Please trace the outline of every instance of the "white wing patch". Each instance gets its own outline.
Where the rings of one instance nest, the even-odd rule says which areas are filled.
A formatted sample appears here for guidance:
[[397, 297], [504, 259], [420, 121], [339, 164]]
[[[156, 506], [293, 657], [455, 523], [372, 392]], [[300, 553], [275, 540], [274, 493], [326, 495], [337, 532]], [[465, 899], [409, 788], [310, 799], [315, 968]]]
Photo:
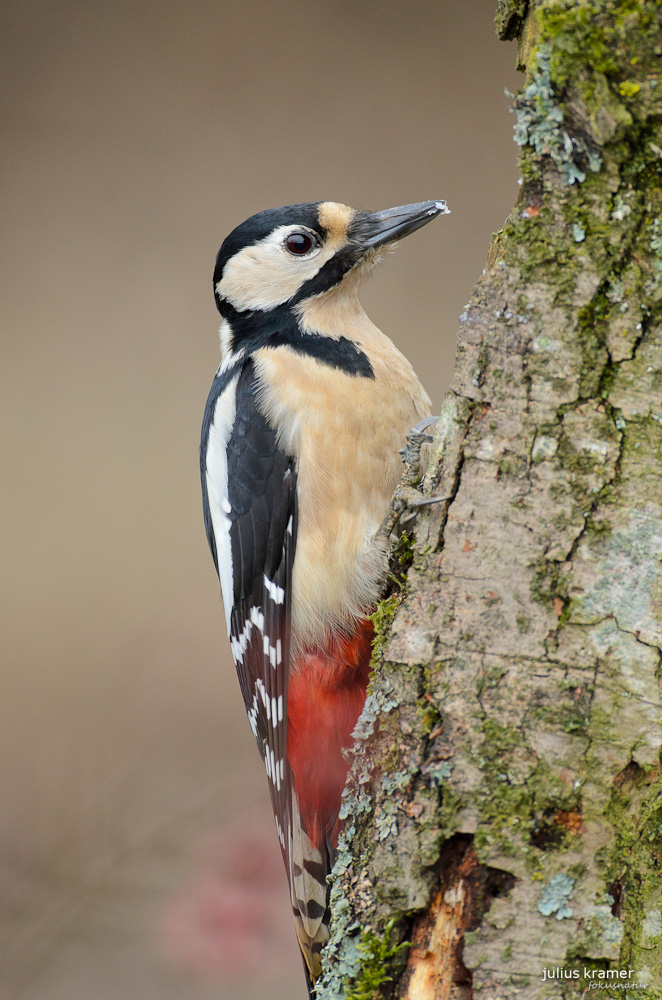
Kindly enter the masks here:
[[[209, 506], [214, 534], [220, 580], [228, 634], [230, 634], [230, 618], [233, 602], [233, 570], [230, 534], [230, 507], [228, 493], [227, 447], [235, 420], [236, 404], [236, 392], [239, 373], [237, 373], [216, 401], [207, 447], [206, 460], [206, 481]], [[233, 641], [233, 654], [237, 641]], [[250, 632], [245, 638], [246, 643], [250, 636]], [[222, 365], [219, 374], [224, 369]]]
[[264, 576], [264, 586], [274, 603], [278, 604], [282, 604], [284, 600], [284, 589], [270, 581], [266, 574]]

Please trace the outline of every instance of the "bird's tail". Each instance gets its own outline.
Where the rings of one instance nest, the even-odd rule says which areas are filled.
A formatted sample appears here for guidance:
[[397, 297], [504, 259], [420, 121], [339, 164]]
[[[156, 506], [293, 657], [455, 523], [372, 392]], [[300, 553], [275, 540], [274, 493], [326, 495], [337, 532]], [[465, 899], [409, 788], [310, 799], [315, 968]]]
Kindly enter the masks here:
[[295, 795], [294, 794], [292, 835], [290, 847], [289, 878], [291, 899], [297, 936], [303, 958], [310, 991], [313, 996], [312, 985], [321, 973], [321, 952], [329, 937], [328, 887], [325, 880], [333, 865], [333, 848], [326, 844], [314, 846], [302, 826]]
[[372, 623], [367, 620], [358, 623], [353, 635], [333, 639], [323, 648], [309, 649], [299, 657], [290, 675], [288, 698], [288, 740], [287, 755], [292, 777], [291, 829], [288, 856], [288, 874], [297, 934], [307, 972], [310, 993], [314, 996], [312, 985], [321, 972], [321, 951], [329, 936], [328, 887], [326, 880], [335, 860], [341, 799], [349, 765], [342, 752], [351, 744], [351, 735], [364, 704], [369, 673], [373, 633]]

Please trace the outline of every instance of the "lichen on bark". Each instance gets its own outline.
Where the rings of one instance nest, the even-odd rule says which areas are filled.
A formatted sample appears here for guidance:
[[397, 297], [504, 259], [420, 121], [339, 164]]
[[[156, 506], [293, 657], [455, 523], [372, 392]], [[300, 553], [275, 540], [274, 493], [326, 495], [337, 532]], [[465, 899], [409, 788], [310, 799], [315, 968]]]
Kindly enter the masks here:
[[[579, 996], [599, 974], [631, 969], [629, 981], [648, 984], [628, 995], [662, 997], [662, 724], [660, 688], [662, 633], [662, 7], [661, 0], [501, 0], [496, 17], [502, 37], [517, 37], [527, 82], [514, 102], [522, 181], [516, 205], [490, 247], [487, 268], [461, 318], [455, 375], [443, 407], [423, 488], [450, 498], [420, 515], [407, 587], [375, 673], [345, 801], [346, 826], [333, 885], [333, 935], [318, 996], [323, 1000], [340, 1000], [361, 985], [376, 998], [550, 998]], [[543, 980], [543, 969], [579, 970], [578, 979]]]

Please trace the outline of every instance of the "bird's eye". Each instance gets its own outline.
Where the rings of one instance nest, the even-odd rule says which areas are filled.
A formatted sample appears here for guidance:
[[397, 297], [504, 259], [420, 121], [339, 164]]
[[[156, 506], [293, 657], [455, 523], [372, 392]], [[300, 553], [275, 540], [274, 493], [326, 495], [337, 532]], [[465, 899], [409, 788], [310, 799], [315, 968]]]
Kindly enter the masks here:
[[291, 254], [299, 256], [304, 255], [310, 252], [316, 244], [315, 238], [310, 233], [300, 231], [291, 233], [286, 237], [285, 244], [286, 248]]

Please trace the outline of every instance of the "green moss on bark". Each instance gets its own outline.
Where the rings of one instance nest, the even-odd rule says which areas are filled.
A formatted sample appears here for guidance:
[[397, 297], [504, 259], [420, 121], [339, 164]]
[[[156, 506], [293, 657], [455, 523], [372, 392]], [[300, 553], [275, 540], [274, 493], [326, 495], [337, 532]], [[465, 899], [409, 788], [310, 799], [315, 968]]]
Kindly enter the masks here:
[[622, 922], [624, 934], [621, 959], [635, 970], [659, 963], [659, 954], [662, 943], [662, 929], [659, 918], [662, 905], [662, 776], [658, 767], [648, 769], [632, 766], [619, 776], [608, 806], [608, 814], [615, 831], [615, 840], [610, 850], [604, 852], [601, 859], [614, 902], [613, 907]]

